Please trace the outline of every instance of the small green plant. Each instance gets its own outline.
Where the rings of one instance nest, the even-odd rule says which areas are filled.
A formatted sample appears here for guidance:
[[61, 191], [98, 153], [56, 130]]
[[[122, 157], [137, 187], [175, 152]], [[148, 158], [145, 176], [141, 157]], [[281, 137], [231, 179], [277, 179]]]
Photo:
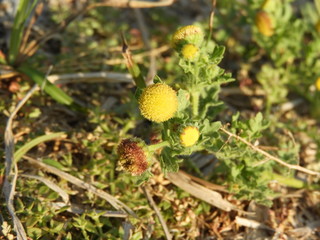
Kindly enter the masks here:
[[[134, 138], [123, 140], [118, 147], [120, 159], [118, 164], [120, 168], [138, 177], [140, 183], [149, 178], [151, 172], [147, 169], [153, 164], [147, 160], [148, 156], [159, 153], [158, 159], [164, 172], [178, 171], [179, 165], [184, 157], [196, 152], [215, 155], [220, 161], [219, 165], [212, 175], [222, 183], [227, 183], [230, 189], [238, 198], [252, 199], [265, 204], [270, 204], [271, 191], [268, 187], [268, 177], [272, 175], [274, 163], [260, 164], [261, 155], [243, 142], [228, 138], [228, 134], [237, 134], [248, 142], [258, 141], [261, 136], [261, 132], [269, 127], [269, 122], [259, 113], [248, 121], [241, 121], [239, 114], [233, 114], [229, 131], [227, 131], [222, 122], [218, 120], [218, 115], [224, 108], [223, 104], [218, 97], [222, 85], [235, 80], [218, 65], [223, 58], [224, 48], [210, 41], [205, 43], [203, 33], [200, 27], [191, 25], [179, 28], [172, 38], [172, 46], [177, 51], [179, 58], [179, 64], [183, 75], [175, 80], [175, 86], [180, 86], [174, 90], [162, 81], [159, 77], [155, 77], [153, 84], [147, 87], [138, 87], [136, 96], [142, 116], [156, 124], [157, 129], [161, 128], [161, 135], [157, 138], [158, 144], [148, 145], [141, 140]], [[136, 86], [142, 86], [140, 81]], [[137, 80], [141, 81], [141, 75]], [[155, 150], [160, 149], [160, 153]]]

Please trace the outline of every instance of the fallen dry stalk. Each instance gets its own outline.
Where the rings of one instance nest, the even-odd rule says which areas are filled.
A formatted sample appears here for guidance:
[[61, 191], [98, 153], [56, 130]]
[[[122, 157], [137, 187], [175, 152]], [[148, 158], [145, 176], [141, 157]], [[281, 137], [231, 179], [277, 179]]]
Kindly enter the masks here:
[[17, 234], [17, 240], [27, 240], [27, 236], [24, 228], [21, 222], [15, 213], [14, 203], [13, 205], [16, 183], [18, 175], [18, 169], [17, 165], [14, 160], [14, 138], [12, 130], [12, 126], [13, 120], [18, 112], [22, 107], [28, 100], [37, 89], [39, 89], [37, 84], [30, 89], [26, 95], [17, 105], [14, 110], [11, 114], [7, 122], [5, 132], [4, 138], [5, 144], [5, 179], [3, 187], [3, 190], [2, 190], [6, 200], [7, 208], [12, 218], [14, 224], [14, 228]]
[[86, 73], [78, 72], [76, 73], [65, 74], [55, 75], [51, 75], [47, 78], [51, 83], [58, 84], [81, 83], [79, 82], [95, 83], [99, 82], [118, 83], [129, 83], [133, 82], [131, 75], [129, 74], [113, 72], [92, 72]]
[[89, 5], [88, 9], [99, 7], [110, 7], [129, 8], [145, 8], [162, 7], [171, 5], [174, 1], [175, 0], [161, 0], [156, 2], [152, 1], [146, 1], [126, 0], [105, 0], [105, 1], [98, 3], [94, 3], [90, 5]]
[[171, 240], [172, 239], [172, 235], [171, 235], [167, 225], [159, 209], [153, 199], [150, 192], [149, 191], [146, 187], [142, 187], [143, 190], [147, 198], [149, 203], [154, 210], [160, 222], [165, 234], [167, 240]]
[[222, 210], [229, 212], [232, 210], [243, 212], [234, 205], [222, 198], [221, 194], [215, 191], [209, 189], [197, 183], [191, 179], [188, 175], [183, 173], [182, 171], [178, 171], [177, 173], [168, 173], [167, 176], [168, 180], [169, 180], [175, 185], [199, 199], [203, 200], [211, 205], [216, 207]]
[[267, 152], [255, 146], [243, 138], [228, 131], [224, 128], [220, 128], [220, 130], [227, 134], [230, 137], [232, 137], [244, 143], [250, 147], [252, 149], [257, 152], [258, 152], [268, 158], [290, 169], [294, 169], [307, 174], [312, 175], [319, 176], [320, 174], [319, 172], [316, 172], [305, 168], [297, 165], [289, 164], [278, 158], [273, 156]]
[[115, 209], [120, 210], [124, 209], [125, 210], [130, 214], [135, 217], [137, 217], [133, 210], [126, 205], [122, 202], [106, 192], [102, 190], [97, 188], [91, 184], [85, 182], [75, 177], [56, 168], [48, 165], [40, 161], [39, 161], [27, 156], [23, 156], [23, 158], [30, 162], [31, 164], [35, 165], [40, 168], [47, 172], [49, 172], [63, 179], [64, 179], [80, 188], [84, 189], [96, 195], [110, 203]]

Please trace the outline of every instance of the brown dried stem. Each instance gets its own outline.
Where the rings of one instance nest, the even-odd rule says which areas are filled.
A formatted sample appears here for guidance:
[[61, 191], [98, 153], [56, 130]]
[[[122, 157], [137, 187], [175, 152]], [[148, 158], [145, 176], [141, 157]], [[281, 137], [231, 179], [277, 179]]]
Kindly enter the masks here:
[[236, 139], [244, 143], [250, 147], [252, 149], [257, 152], [258, 152], [268, 158], [290, 169], [294, 169], [307, 174], [312, 175], [319, 176], [320, 174], [319, 172], [316, 172], [305, 168], [297, 165], [289, 164], [278, 158], [273, 156], [267, 152], [255, 146], [243, 138], [242, 138], [239, 136], [230, 132], [224, 128], [220, 128], [220, 130], [227, 134], [227, 135]]

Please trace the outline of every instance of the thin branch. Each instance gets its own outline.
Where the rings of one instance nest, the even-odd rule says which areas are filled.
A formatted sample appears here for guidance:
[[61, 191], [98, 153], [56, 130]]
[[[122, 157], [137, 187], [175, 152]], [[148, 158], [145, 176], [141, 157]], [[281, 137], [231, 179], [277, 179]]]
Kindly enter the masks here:
[[294, 169], [307, 174], [318, 176], [320, 175], [320, 173], [318, 172], [313, 171], [297, 165], [289, 164], [278, 158], [273, 156], [267, 152], [263, 151], [265, 150], [260, 149], [241, 137], [232, 133], [228, 131], [224, 128], [220, 128], [221, 132], [222, 131], [231, 137], [232, 137], [244, 143], [250, 147], [250, 148], [259, 153], [276, 162], [290, 169]]
[[209, 40], [211, 39], [213, 31], [213, 23], [215, 12], [216, 4], [216, 0], [212, 0], [212, 7], [209, 20]]
[[121, 73], [113, 72], [88, 72], [90, 73], [76, 72], [78, 73], [74, 73], [55, 75], [51, 75], [47, 78], [51, 83], [58, 84], [81, 83], [79, 82], [95, 83], [99, 82], [118, 83], [129, 83], [133, 82], [133, 80], [130, 74]]
[[156, 2], [154, 1], [146, 1], [126, 0], [106, 0], [106, 1], [98, 3], [94, 3], [89, 6], [89, 9], [99, 7], [110, 7], [129, 8], [146, 8], [161, 7], [168, 6], [172, 4], [173, 4], [174, 0], [161, 0]]
[[[152, 51], [152, 47], [150, 41], [150, 35], [142, 12], [141, 9], [135, 8], [134, 11], [135, 14], [138, 22], [138, 24], [142, 34], [143, 41], [148, 51]], [[148, 73], [145, 82], [146, 80], [147, 85], [152, 83], [152, 81], [154, 77], [157, 73], [156, 60], [155, 55], [149, 55], [149, 63], [150, 61]]]
[[37, 84], [31, 88], [23, 99], [19, 102], [14, 110], [11, 114], [7, 122], [4, 139], [5, 141], [5, 179], [3, 187], [3, 190], [2, 190], [6, 200], [7, 208], [13, 220], [14, 228], [17, 233], [17, 240], [23, 240], [27, 239], [27, 235], [21, 222], [16, 215], [13, 203], [14, 199], [15, 192], [15, 188], [18, 175], [18, 169], [17, 165], [14, 160], [14, 139], [12, 130], [12, 126], [13, 120], [16, 115], [21, 108], [38, 88]]
[[143, 190], [149, 202], [149, 203], [154, 210], [160, 222], [165, 234], [166, 238], [166, 239], [171, 240], [172, 238], [171, 234], [170, 233], [166, 223], [162, 216], [160, 211], [156, 205], [156, 204], [153, 199], [150, 193], [146, 187], [142, 187]]
[[68, 204], [70, 201], [68, 193], [65, 191], [59, 186], [53, 182], [48, 179], [45, 178], [40, 176], [28, 174], [21, 174], [21, 178], [22, 177], [28, 178], [35, 179], [42, 182], [43, 183], [51, 189], [60, 195], [60, 196], [64, 202], [64, 203]]
[[60, 178], [64, 179], [80, 188], [84, 189], [96, 195], [110, 203], [115, 209], [120, 210], [124, 209], [125, 210], [130, 214], [135, 217], [137, 217], [133, 210], [126, 205], [122, 202], [106, 192], [102, 190], [97, 188], [91, 184], [85, 182], [76, 177], [73, 176], [54, 167], [48, 165], [40, 161], [39, 161], [27, 156], [23, 156], [24, 159], [28, 160], [31, 164], [35, 165], [39, 168], [43, 169], [44, 171], [49, 172], [60, 177]]

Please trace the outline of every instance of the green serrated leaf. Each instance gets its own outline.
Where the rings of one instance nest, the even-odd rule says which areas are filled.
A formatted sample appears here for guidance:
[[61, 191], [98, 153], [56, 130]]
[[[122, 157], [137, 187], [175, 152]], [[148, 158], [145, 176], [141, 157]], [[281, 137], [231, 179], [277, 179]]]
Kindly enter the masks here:
[[172, 157], [171, 150], [167, 147], [165, 147], [162, 151], [162, 153], [160, 157], [160, 162], [161, 168], [165, 173], [172, 172], [177, 172], [179, 169], [179, 165], [176, 159], [177, 158]]
[[185, 110], [190, 104], [189, 99], [189, 95], [188, 91], [181, 89], [179, 89], [178, 92], [178, 112], [181, 112]]

